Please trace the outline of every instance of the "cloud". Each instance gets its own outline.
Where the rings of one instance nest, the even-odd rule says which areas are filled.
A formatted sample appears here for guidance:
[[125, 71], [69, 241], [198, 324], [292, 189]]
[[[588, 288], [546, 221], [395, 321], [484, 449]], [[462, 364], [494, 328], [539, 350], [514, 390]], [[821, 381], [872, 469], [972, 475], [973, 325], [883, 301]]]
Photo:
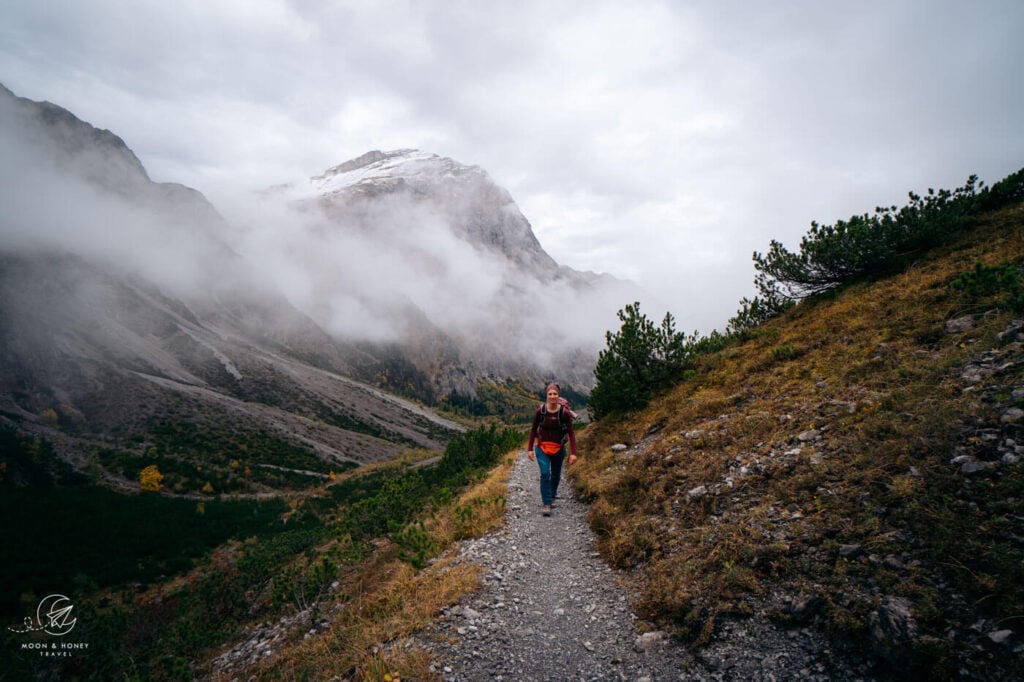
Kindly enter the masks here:
[[759, 5], [739, 1], [511, 3], [389, 2], [203, 2], [122, 4], [101, 0], [94, 2], [15, 2], [0, 29], [0, 80], [27, 97], [57, 101], [97, 125], [119, 131], [157, 179], [194, 185], [216, 200], [246, 188], [302, 179], [370, 149], [420, 148], [484, 167], [523, 206], [542, 243], [564, 264], [636, 277], [666, 301], [686, 327], [719, 327], [736, 309], [735, 293], [752, 287], [751, 253], [775, 238], [793, 245], [813, 221], [830, 222], [883, 204], [902, 203], [908, 190], [957, 186], [971, 172], [990, 182], [1018, 169], [1024, 156], [1024, 90], [1012, 87], [1024, 55], [1024, 7], [1017, 0], [866, 2], [843, 6], [795, 0]]
[[481, 216], [479, 194], [463, 195], [459, 188], [439, 186], [439, 194], [424, 197], [416, 191], [375, 194], [365, 199], [312, 197], [289, 188], [240, 199], [224, 207], [233, 224], [243, 226], [235, 242], [240, 252], [278, 286], [293, 303], [337, 337], [382, 342], [404, 342], [443, 333], [471, 350], [466, 358], [503, 358], [510, 363], [552, 357], [580, 350], [595, 355], [616, 312], [633, 290], [625, 283], [600, 281], [590, 287], [582, 287], [553, 270], [539, 274], [482, 243], [464, 238], [468, 214], [484, 219], [483, 231], [492, 230], [500, 206]]
[[[221, 208], [230, 219], [226, 221], [197, 193], [177, 185], [151, 183], [138, 161], [113, 133], [97, 130], [66, 112], [28, 103], [1, 92], [0, 107], [0, 249], [7, 253], [71, 253], [120, 274], [137, 276], [204, 308], [212, 290], [236, 298], [261, 283], [271, 306], [278, 291], [335, 337], [360, 341], [452, 346], [464, 352], [462, 361], [493, 370], [513, 371], [575, 354], [594, 355], [628, 288], [621, 283], [598, 280], [589, 288], [537, 251], [529, 227], [509, 198], [478, 169], [453, 166], [447, 160], [415, 154], [405, 160], [392, 184], [357, 185], [349, 194], [332, 194], [345, 184], [270, 189], [258, 194], [238, 194]], [[589, 381], [589, 367], [574, 381]]]
[[[183, 192], [174, 212], [160, 206], [151, 194], [121, 194], [114, 188], [125, 188], [119, 165], [125, 157], [102, 146], [72, 151], [22, 125], [21, 115], [12, 108], [6, 96], [0, 104], [0, 206], [0, 249], [15, 252], [68, 252], [131, 274], [139, 274], [175, 292], [194, 291], [208, 285], [235, 265], [230, 253], [211, 230], [209, 207]], [[105, 187], [95, 180], [105, 175], [113, 185]]]

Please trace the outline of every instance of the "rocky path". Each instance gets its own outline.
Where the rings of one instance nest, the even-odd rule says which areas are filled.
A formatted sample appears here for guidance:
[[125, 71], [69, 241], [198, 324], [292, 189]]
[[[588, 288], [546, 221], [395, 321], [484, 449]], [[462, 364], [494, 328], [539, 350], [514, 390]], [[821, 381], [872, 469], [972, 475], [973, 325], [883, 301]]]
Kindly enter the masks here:
[[824, 641], [807, 630], [782, 630], [761, 617], [725, 624], [717, 642], [695, 655], [659, 631], [643, 632], [632, 611], [628, 592], [618, 584], [616, 573], [604, 564], [594, 548], [594, 538], [585, 521], [586, 506], [571, 498], [571, 487], [563, 481], [552, 517], [541, 516], [538, 467], [522, 453], [508, 483], [507, 527], [487, 536], [461, 544], [462, 557], [485, 568], [484, 588], [444, 613], [441, 619], [417, 636], [415, 644], [432, 652], [440, 662], [436, 671], [447, 681], [502, 680], [866, 680], [861, 671], [837, 660]]

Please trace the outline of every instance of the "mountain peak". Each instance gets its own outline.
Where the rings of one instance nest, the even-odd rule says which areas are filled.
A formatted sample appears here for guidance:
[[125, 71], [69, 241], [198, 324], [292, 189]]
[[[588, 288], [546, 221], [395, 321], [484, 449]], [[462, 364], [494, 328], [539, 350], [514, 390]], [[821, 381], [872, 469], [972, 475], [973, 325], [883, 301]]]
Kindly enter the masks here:
[[121, 138], [109, 130], [95, 127], [62, 107], [47, 101], [34, 101], [18, 96], [0, 83], [0, 118], [19, 131], [18, 144], [33, 145], [42, 156], [61, 168], [72, 168], [88, 181], [106, 189], [128, 194], [148, 185], [149, 177], [139, 159]]
[[367, 167], [367, 166], [400, 157], [404, 157], [419, 153], [416, 149], [401, 149], [400, 150], [386, 151], [375, 150], [369, 151], [354, 159], [347, 161], [324, 172], [321, 176], [317, 176], [317, 178], [327, 178], [338, 174], [345, 173]]
[[[618, 301], [635, 299], [632, 285], [606, 275], [580, 272], [560, 264], [545, 251], [510, 193], [495, 182], [483, 168], [415, 148], [388, 151], [372, 150], [300, 182], [275, 188], [269, 193], [298, 211], [306, 228], [293, 232], [291, 251], [309, 268], [324, 257], [325, 245], [339, 249], [330, 262], [330, 272], [320, 276], [307, 307], [323, 327], [335, 333], [352, 328], [351, 318], [339, 313], [336, 302], [353, 296], [353, 273], [387, 274], [370, 290], [358, 290], [359, 304], [372, 314], [379, 327], [401, 338], [431, 366], [439, 395], [455, 390], [473, 395], [477, 380], [485, 376], [529, 377], [539, 363], [577, 387], [588, 387], [592, 381], [590, 362], [596, 352], [594, 339], [600, 339]], [[567, 306], [575, 317], [551, 344], [559, 358], [538, 360], [528, 329], [555, 315], [564, 321]], [[440, 377], [425, 340], [434, 332], [459, 340], [460, 364]]]
[[450, 158], [415, 149], [400, 149], [389, 151], [373, 150], [329, 169], [303, 183], [281, 187], [292, 201], [300, 203], [312, 202], [328, 210], [334, 219], [343, 224], [347, 221], [357, 221], [361, 210], [385, 196], [402, 196], [410, 200], [407, 210], [424, 212], [424, 216], [441, 217], [455, 236], [475, 246], [491, 250], [519, 266], [528, 266], [535, 274], [550, 277], [558, 272], [566, 276], [570, 271], [559, 266], [543, 249], [508, 191], [501, 187], [480, 167], [467, 165]]
[[477, 166], [467, 166], [447, 157], [414, 149], [400, 149], [389, 151], [373, 150], [353, 159], [328, 169], [321, 174], [310, 178], [308, 188], [318, 195], [332, 195], [354, 187], [380, 186], [386, 185], [391, 189], [402, 187], [422, 188], [450, 178], [467, 178], [493, 184], [485, 172]]

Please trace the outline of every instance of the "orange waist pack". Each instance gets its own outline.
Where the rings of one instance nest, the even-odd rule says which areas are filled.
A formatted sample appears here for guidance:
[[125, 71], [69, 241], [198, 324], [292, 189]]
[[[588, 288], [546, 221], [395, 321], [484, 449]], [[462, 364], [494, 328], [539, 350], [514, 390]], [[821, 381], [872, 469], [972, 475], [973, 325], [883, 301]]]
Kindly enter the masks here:
[[548, 455], [553, 455], [559, 453], [563, 447], [561, 443], [551, 442], [540, 442], [539, 445], [542, 451], [543, 452]]

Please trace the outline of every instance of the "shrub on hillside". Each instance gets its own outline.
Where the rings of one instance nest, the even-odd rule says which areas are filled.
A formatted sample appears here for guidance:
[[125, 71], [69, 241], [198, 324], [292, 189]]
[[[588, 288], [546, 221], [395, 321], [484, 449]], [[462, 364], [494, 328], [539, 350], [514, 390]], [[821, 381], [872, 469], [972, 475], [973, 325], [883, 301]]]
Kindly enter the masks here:
[[929, 189], [926, 195], [909, 194], [910, 202], [903, 207], [876, 208], [874, 215], [865, 213], [827, 226], [812, 222], [810, 231], [802, 238], [799, 252], [792, 252], [773, 239], [766, 254], [755, 253], [753, 257], [758, 274], [755, 281], [760, 294], [770, 300], [774, 298], [797, 300], [822, 292], [859, 277], [884, 274], [897, 271], [911, 258], [930, 247], [943, 241], [959, 229], [963, 217], [972, 212], [978, 181], [976, 176], [970, 176], [964, 186], [953, 191]]
[[[686, 337], [674, 331], [672, 318], [669, 313], [659, 327], [639, 312], [639, 303], [633, 303], [617, 313], [623, 325], [618, 333], [606, 332], [607, 348], [600, 353], [595, 371], [596, 384], [588, 402], [595, 419], [644, 407], [654, 393], [675, 383], [698, 356], [715, 352], [738, 338], [744, 338], [763, 323], [787, 310], [801, 300], [861, 278], [897, 273], [933, 247], [946, 242], [967, 228], [967, 217], [1024, 201], [1024, 168], [986, 189], [973, 174], [963, 186], [951, 191], [929, 189], [924, 196], [909, 192], [909, 203], [903, 207], [876, 208], [874, 214], [857, 215], [829, 226], [813, 222], [810, 231], [802, 238], [799, 251], [792, 252], [773, 239], [766, 254], [754, 252], [756, 297], [742, 299], [736, 315], [728, 321], [726, 332]], [[955, 283], [969, 294], [993, 285], [1005, 291], [1005, 304], [1016, 311], [1024, 308], [1019, 279], [1005, 267], [998, 271], [981, 270], [965, 275], [962, 282]]]
[[671, 386], [678, 381], [698, 357], [716, 352], [732, 342], [734, 335], [713, 331], [708, 336], [695, 332], [688, 336], [674, 330], [674, 317], [668, 312], [659, 327], [640, 312], [638, 301], [617, 312], [622, 325], [619, 332], [606, 332], [607, 348], [600, 352], [594, 373], [596, 382], [588, 401], [593, 419], [600, 419], [608, 415], [632, 411], [644, 407], [656, 393]]
[[668, 312], [659, 327], [639, 311], [639, 302], [634, 302], [616, 313], [622, 324], [619, 332], [606, 332], [607, 348], [600, 352], [594, 372], [596, 383], [589, 400], [593, 418], [598, 419], [612, 413], [629, 411], [644, 407], [654, 391], [669, 385], [682, 373], [686, 353], [684, 335], [675, 331], [673, 317]]
[[1013, 263], [1007, 263], [997, 266], [986, 266], [979, 262], [975, 265], [974, 269], [963, 273], [949, 283], [950, 288], [961, 293], [966, 297], [973, 299], [996, 297], [998, 304], [1014, 312], [1024, 312], [1024, 287], [1021, 267]]
[[876, 208], [874, 214], [856, 215], [829, 225], [811, 224], [811, 230], [802, 238], [798, 252], [792, 252], [774, 239], [765, 254], [754, 252], [758, 296], [752, 301], [744, 299], [737, 317], [730, 321], [730, 328], [738, 331], [748, 329], [777, 314], [795, 302], [860, 278], [887, 275], [901, 270], [929, 249], [947, 241], [965, 228], [965, 219], [982, 211], [992, 210], [1024, 200], [1024, 168], [986, 189], [973, 174], [963, 186], [951, 191], [929, 189], [924, 196], [909, 192], [909, 203], [903, 207]]
[[735, 316], [728, 321], [727, 334], [740, 334], [752, 330], [768, 320], [780, 314], [793, 305], [792, 302], [774, 295], [774, 292], [765, 292], [764, 297], [758, 295], [753, 299], [742, 298], [740, 302], [740, 307]]
[[338, 532], [360, 542], [399, 531], [423, 511], [429, 501], [450, 500], [454, 491], [464, 486], [498, 462], [503, 454], [520, 445], [523, 439], [518, 431], [509, 428], [499, 429], [493, 424], [456, 435], [448, 444], [440, 460], [435, 466], [413, 469], [391, 477], [374, 477], [365, 488], [347, 487], [349, 499], [343, 520], [339, 523]]

